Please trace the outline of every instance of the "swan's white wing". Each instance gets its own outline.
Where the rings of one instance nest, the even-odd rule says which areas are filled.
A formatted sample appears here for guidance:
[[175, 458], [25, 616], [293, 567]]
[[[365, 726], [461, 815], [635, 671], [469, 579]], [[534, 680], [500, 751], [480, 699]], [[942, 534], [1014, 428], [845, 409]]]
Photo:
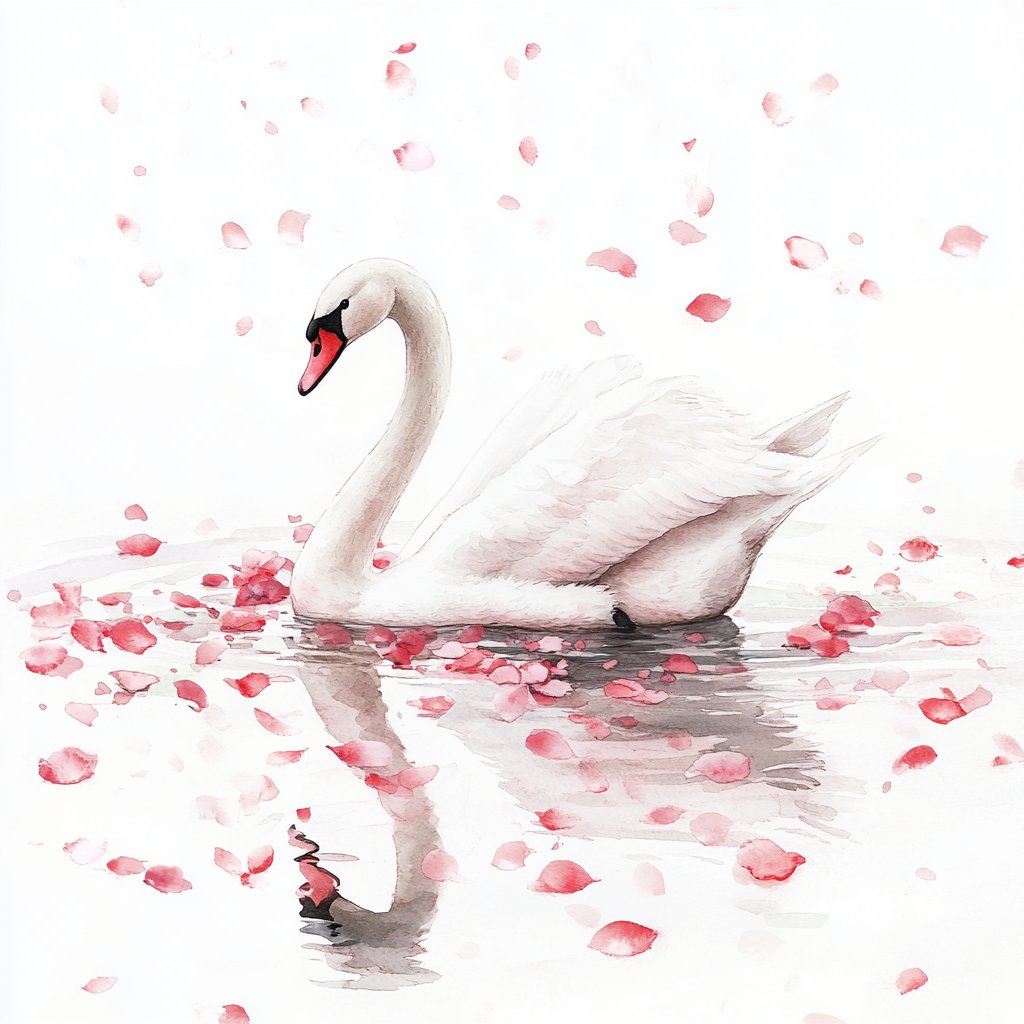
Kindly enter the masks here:
[[515, 462], [505, 458], [501, 471], [490, 476], [478, 475], [476, 496], [448, 513], [416, 557], [422, 566], [444, 574], [499, 575], [558, 583], [591, 581], [653, 539], [682, 524], [717, 511], [732, 497], [751, 494], [784, 494], [801, 485], [793, 464], [808, 468], [807, 459], [765, 450], [769, 441], [757, 438], [747, 417], [732, 412], [688, 378], [638, 382], [632, 375], [580, 405], [575, 402], [531, 435], [531, 444]]
[[641, 376], [642, 366], [627, 356], [617, 356], [594, 363], [573, 377], [567, 367], [545, 376], [510, 410], [473, 456], [451, 488], [418, 526], [403, 548], [403, 557], [407, 557], [426, 543], [445, 520], [477, 499], [490, 481], [508, 471], [551, 433], [563, 427], [585, 407], [607, 392]]

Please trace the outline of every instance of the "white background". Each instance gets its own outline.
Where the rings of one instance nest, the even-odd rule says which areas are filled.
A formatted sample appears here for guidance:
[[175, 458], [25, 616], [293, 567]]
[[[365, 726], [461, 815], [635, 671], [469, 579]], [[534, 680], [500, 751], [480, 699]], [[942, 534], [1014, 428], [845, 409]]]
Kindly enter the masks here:
[[[22, 564], [42, 542], [124, 532], [123, 507], [141, 502], [156, 537], [182, 541], [209, 515], [225, 529], [283, 522], [286, 512], [314, 518], [381, 431], [397, 400], [404, 363], [393, 324], [353, 348], [314, 395], [302, 401], [294, 388], [308, 355], [303, 331], [322, 286], [347, 263], [382, 254], [416, 265], [440, 296], [455, 347], [455, 385], [438, 441], [398, 515], [413, 520], [435, 499], [506, 407], [548, 368], [626, 351], [658, 373], [695, 373], [735, 406], [775, 422], [848, 388], [854, 393], [834, 431], [836, 445], [884, 432], [885, 443], [801, 513], [816, 520], [883, 523], [896, 531], [981, 533], [1020, 514], [1024, 492], [1011, 484], [1024, 444], [1020, 407], [1022, 135], [1019, 7], [1012, 5], [696, 5], [511, 4], [6, 4], [3, 63], [4, 538], [10, 564]], [[957, 259], [939, 250], [946, 229], [962, 223], [989, 236], [978, 259]], [[831, 259], [816, 272], [790, 267], [782, 241], [793, 234], [820, 241]], [[638, 262], [635, 280], [584, 265], [590, 253], [614, 245]], [[683, 312], [705, 290], [734, 300], [725, 319], [708, 325]], [[409, 140], [425, 142], [437, 162], [426, 172], [401, 171], [391, 151]], [[403, 59], [419, 83], [412, 97], [396, 98], [383, 83], [387, 60]], [[277, 218], [290, 208], [310, 215], [303, 243], [294, 249], [277, 240]], [[690, 173], [711, 185], [715, 206], [700, 220], [684, 204]], [[798, 116], [776, 128], [760, 109], [767, 90], [787, 96]], [[709, 236], [685, 249], [668, 237], [667, 225], [684, 218]], [[253, 241], [247, 251], [225, 249], [219, 228], [237, 221]], [[806, 86], [825, 72], [840, 82], [832, 96], [810, 97]], [[537, 139], [538, 161], [530, 168], [516, 150], [524, 135]], [[141, 225], [136, 244], [115, 228], [118, 213]], [[136, 275], [154, 261], [164, 276], [150, 289]], [[881, 303], [858, 294], [863, 277], [879, 282]], [[99, 104], [103, 85], [120, 95], [114, 116]], [[323, 102], [323, 118], [302, 113], [304, 96]], [[517, 82], [502, 70], [509, 55], [521, 63]], [[256, 327], [240, 339], [233, 325], [247, 315]], [[523, 204], [513, 213], [496, 206], [504, 193]], [[515, 364], [501, 358], [512, 344], [526, 352]], [[592, 318], [607, 332], [599, 339], [582, 328]], [[399, 59], [390, 52], [409, 40], [418, 48]], [[850, 295], [833, 294], [837, 278], [854, 284]], [[528, 41], [543, 47], [535, 61], [522, 56]]]

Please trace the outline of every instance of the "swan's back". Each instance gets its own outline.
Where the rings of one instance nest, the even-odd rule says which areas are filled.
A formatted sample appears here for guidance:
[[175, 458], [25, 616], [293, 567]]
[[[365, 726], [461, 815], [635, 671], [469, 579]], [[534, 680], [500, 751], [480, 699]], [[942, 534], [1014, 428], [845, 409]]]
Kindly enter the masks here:
[[691, 378], [643, 380], [636, 362], [622, 357], [597, 363], [572, 378], [557, 376], [545, 379], [522, 400], [500, 424], [420, 530], [414, 544], [422, 544], [411, 560], [419, 569], [453, 577], [505, 577], [561, 583], [593, 582], [652, 542], [685, 525], [728, 510], [730, 503], [743, 498], [765, 499], [754, 505], [789, 509], [822, 484], [822, 464], [801, 454], [821, 439], [845, 396], [761, 434], [749, 417], [733, 412]]

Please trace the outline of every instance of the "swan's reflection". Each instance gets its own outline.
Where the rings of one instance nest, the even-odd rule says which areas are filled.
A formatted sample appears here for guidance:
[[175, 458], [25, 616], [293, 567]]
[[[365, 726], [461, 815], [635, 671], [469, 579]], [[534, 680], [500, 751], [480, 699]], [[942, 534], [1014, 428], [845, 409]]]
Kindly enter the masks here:
[[[389, 776], [410, 767], [403, 744], [389, 723], [380, 687], [380, 671], [435, 693], [440, 685], [454, 701], [437, 725], [456, 732], [473, 755], [498, 768], [502, 786], [525, 808], [538, 814], [554, 807], [570, 811], [570, 834], [580, 837], [641, 837], [695, 841], [685, 822], [674, 824], [644, 816], [652, 807], [702, 800], [706, 809], [737, 786], [760, 782], [779, 790], [808, 790], [818, 782], [809, 772], [824, 766], [756, 677], [773, 652], [745, 653], [742, 633], [729, 617], [698, 624], [622, 631], [561, 632], [563, 650], [555, 654], [531, 651], [529, 641], [503, 630], [487, 630], [477, 647], [513, 662], [548, 660], [559, 665], [572, 690], [510, 722], [501, 719], [492, 702], [498, 687], [485, 675], [450, 671], [430, 650], [460, 630], [446, 630], [412, 661], [424, 674], [396, 669], [365, 642], [366, 628], [350, 627], [353, 643], [327, 644], [310, 628], [290, 642], [298, 673], [330, 734], [342, 744], [368, 741], [386, 744], [392, 754]], [[304, 930], [330, 940], [321, 947], [331, 967], [360, 976], [338, 986], [390, 988], [436, 979], [414, 960], [424, 952], [420, 943], [435, 914], [440, 884], [423, 876], [423, 856], [441, 847], [433, 807], [422, 788], [393, 793], [378, 787], [381, 804], [392, 820], [397, 861], [397, 882], [391, 909], [380, 914], [358, 907], [328, 886], [303, 897]], [[732, 750], [750, 758], [749, 777], [720, 787], [691, 770], [699, 754]], [[669, 694], [655, 705], [606, 697], [604, 686], [614, 678], [636, 678], [638, 674], [649, 687]], [[536, 729], [555, 731], [573, 751], [572, 761], [536, 757], [523, 740]], [[699, 671], [669, 676], [660, 668], [670, 652], [685, 650]], [[295, 835], [309, 879], [317, 854], [315, 838]], [[586, 771], [592, 769], [604, 782], [588, 786]], [[596, 720], [603, 724], [596, 735], [586, 727]]]

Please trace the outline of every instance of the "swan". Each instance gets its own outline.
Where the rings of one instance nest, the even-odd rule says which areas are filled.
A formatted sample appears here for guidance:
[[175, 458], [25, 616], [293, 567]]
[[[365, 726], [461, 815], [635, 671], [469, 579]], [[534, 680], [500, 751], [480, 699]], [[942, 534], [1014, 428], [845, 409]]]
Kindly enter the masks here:
[[761, 433], [748, 417], [731, 411], [692, 378], [645, 379], [637, 362], [623, 355], [597, 362], [574, 376], [565, 371], [545, 377], [509, 412], [385, 572], [371, 567], [378, 540], [421, 461], [438, 425], [450, 388], [451, 349], [446, 322], [436, 296], [415, 269], [389, 258], [355, 262], [332, 279], [321, 294], [306, 332], [311, 354], [297, 389], [305, 397], [317, 387], [347, 347], [390, 317], [401, 328], [406, 344], [406, 377], [398, 408], [380, 440], [349, 478], [311, 532], [293, 568], [290, 596], [296, 615], [312, 620], [404, 626], [479, 623], [549, 629], [667, 624], [704, 620], [723, 614], [739, 600], [762, 546], [791, 511], [839, 476], [877, 437], [826, 459], [813, 459], [847, 393]]

